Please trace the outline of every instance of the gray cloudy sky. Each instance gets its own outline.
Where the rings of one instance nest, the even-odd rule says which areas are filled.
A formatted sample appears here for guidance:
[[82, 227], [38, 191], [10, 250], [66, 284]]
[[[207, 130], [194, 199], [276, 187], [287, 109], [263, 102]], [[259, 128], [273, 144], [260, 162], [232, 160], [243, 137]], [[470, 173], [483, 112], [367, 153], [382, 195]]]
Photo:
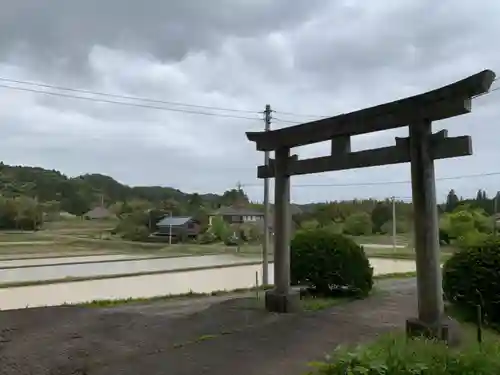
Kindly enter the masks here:
[[[259, 111], [269, 102], [276, 111], [323, 115], [333, 115], [415, 94], [447, 84], [485, 69], [500, 70], [500, 53], [496, 47], [500, 31], [500, 3], [495, 0], [397, 0], [358, 1], [296, 0], [169, 0], [105, 0], [0, 0], [0, 77], [193, 104]], [[58, 170], [70, 175], [92, 172], [107, 174], [128, 185], [170, 185], [185, 191], [221, 192], [239, 182], [258, 185], [245, 187], [253, 200], [263, 199], [255, 169], [264, 157], [246, 140], [245, 131], [262, 129], [260, 114], [220, 112], [254, 119], [235, 119], [91, 102], [0, 88], [0, 159], [9, 164], [35, 165]], [[500, 90], [475, 100], [471, 114], [435, 124], [436, 130], [445, 127], [454, 135], [473, 135], [474, 156], [437, 162], [437, 177], [500, 172], [500, 129], [495, 121], [500, 115]], [[298, 202], [370, 197], [411, 196], [409, 183], [379, 186], [293, 187], [292, 198]], [[409, 165], [398, 165], [293, 178], [293, 184], [355, 184], [369, 182], [409, 180]], [[492, 194], [500, 189], [499, 175], [437, 182], [440, 197], [453, 187], [462, 195], [472, 195], [480, 187]], [[359, 149], [388, 145], [405, 131], [391, 131], [354, 138], [353, 147]], [[296, 150], [301, 157], [319, 156], [328, 151], [328, 144], [319, 144]], [[281, 120], [300, 121], [308, 118], [275, 113]], [[290, 126], [276, 120], [274, 127]], [[30, 87], [1, 81], [9, 86]]]

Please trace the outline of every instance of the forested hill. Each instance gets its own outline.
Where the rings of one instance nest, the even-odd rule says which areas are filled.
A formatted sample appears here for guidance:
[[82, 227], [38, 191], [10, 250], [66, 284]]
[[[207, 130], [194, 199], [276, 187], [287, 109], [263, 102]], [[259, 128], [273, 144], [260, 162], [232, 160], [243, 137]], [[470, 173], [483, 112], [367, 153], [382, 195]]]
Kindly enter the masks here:
[[10, 166], [0, 162], [0, 194], [5, 197], [27, 196], [37, 199], [41, 202], [55, 201], [60, 202], [60, 209], [78, 215], [84, 213], [94, 206], [101, 203], [101, 198], [105, 204], [134, 200], [146, 200], [152, 202], [176, 201], [180, 203], [192, 200], [199, 200], [206, 204], [218, 204], [222, 196], [214, 194], [188, 194], [174, 188], [157, 186], [133, 187], [122, 184], [108, 176], [97, 174], [88, 174], [72, 178], [68, 177], [56, 170], [49, 170], [37, 167], [17, 166]]

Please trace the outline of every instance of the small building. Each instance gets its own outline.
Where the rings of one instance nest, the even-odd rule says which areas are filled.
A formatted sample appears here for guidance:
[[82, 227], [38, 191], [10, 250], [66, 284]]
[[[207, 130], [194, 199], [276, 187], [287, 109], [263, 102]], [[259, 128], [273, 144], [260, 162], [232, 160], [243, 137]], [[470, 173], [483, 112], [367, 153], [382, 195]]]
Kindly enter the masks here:
[[231, 224], [256, 223], [264, 218], [264, 213], [256, 210], [246, 208], [234, 207], [222, 207], [216, 211], [212, 213], [208, 216], [209, 224], [212, 225], [212, 221], [214, 217], [221, 217], [226, 223]]
[[96, 207], [85, 214], [83, 216], [85, 219], [90, 220], [108, 219], [109, 218], [116, 217], [111, 211], [104, 207]]
[[158, 236], [172, 236], [172, 238], [195, 238], [200, 232], [200, 223], [196, 220], [191, 217], [174, 217], [168, 216], [160, 220], [157, 224], [158, 229], [155, 235]]

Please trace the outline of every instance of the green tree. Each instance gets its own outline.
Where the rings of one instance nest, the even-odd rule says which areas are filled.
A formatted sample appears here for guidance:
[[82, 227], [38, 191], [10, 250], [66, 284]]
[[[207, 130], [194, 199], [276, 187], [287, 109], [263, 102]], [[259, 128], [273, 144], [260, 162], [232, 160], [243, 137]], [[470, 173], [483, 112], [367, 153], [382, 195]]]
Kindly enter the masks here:
[[[408, 223], [402, 220], [396, 220], [396, 233], [398, 234], [405, 233], [409, 232], [409, 227]], [[388, 234], [392, 234], [393, 230], [393, 224], [392, 220], [390, 220], [383, 224], [381, 229], [381, 233]]]
[[452, 188], [448, 194], [446, 200], [445, 208], [445, 212], [450, 212], [454, 211], [459, 204], [459, 199], [454, 190]]
[[222, 218], [222, 217], [217, 216], [212, 219], [211, 231], [219, 240], [224, 241], [230, 233], [231, 232], [229, 226]]
[[315, 229], [319, 227], [320, 225], [318, 221], [314, 219], [310, 219], [312, 220], [303, 221], [300, 225], [301, 228], [306, 230], [311, 229]]
[[371, 220], [373, 224], [373, 232], [376, 233], [382, 232], [382, 226], [390, 220], [392, 219], [392, 208], [388, 202], [378, 202], [371, 213]]
[[362, 235], [366, 235], [372, 233], [372, 225], [371, 218], [369, 214], [365, 212], [360, 212], [350, 215], [346, 220], [343, 229], [346, 234], [355, 235], [355, 236]]

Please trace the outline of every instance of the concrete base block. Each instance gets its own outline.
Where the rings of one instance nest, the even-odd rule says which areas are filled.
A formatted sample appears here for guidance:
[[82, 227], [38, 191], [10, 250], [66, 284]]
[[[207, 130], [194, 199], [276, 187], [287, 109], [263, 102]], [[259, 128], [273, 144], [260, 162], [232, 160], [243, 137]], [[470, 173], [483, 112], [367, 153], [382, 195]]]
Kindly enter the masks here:
[[417, 337], [422, 336], [431, 339], [436, 339], [441, 340], [452, 346], [456, 346], [460, 344], [461, 338], [460, 326], [458, 322], [450, 318], [446, 317], [438, 324], [430, 325], [416, 318], [411, 318], [406, 321], [406, 331], [407, 337]]
[[296, 290], [290, 290], [287, 294], [279, 293], [274, 289], [266, 292], [265, 297], [265, 304], [267, 311], [271, 312], [284, 313], [289, 313], [298, 312], [301, 310], [300, 295], [300, 291]]

